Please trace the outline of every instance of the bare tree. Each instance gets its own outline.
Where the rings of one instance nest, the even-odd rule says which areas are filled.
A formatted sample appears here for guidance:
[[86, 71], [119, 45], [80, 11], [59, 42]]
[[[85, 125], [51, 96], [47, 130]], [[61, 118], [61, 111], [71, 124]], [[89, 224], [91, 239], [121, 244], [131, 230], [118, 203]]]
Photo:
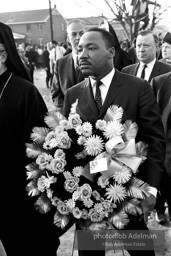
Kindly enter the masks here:
[[162, 7], [157, 0], [152, 1], [146, 0], [129, 0], [131, 1], [125, 0], [104, 0], [105, 2], [108, 6], [114, 17], [113, 21], [114, 20], [120, 22], [130, 42], [132, 42], [134, 38], [136, 38], [139, 30], [146, 29], [147, 27], [153, 30], [157, 23], [163, 18], [164, 14], [171, 6], [165, 6]]

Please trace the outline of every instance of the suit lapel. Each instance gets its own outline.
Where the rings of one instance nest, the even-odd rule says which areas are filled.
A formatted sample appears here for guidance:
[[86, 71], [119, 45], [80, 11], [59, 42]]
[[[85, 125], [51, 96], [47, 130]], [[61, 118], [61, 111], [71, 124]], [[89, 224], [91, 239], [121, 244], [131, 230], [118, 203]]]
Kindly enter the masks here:
[[160, 73], [160, 62], [158, 61], [156, 61], [154, 65], [150, 76], [148, 82], [150, 82], [152, 78], [153, 78], [159, 75]]
[[74, 61], [72, 56], [72, 52], [71, 55], [70, 53], [67, 61], [67, 68], [68, 76], [67, 76], [70, 80], [72, 85], [76, 84], [75, 81], [75, 76]]

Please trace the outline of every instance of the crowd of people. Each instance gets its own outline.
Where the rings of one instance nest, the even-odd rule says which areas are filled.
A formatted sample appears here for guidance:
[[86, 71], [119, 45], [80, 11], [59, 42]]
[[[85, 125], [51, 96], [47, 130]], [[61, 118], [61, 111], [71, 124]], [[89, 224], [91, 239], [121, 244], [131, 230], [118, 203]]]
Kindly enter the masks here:
[[[64, 229], [58, 228], [53, 224], [52, 217], [53, 213], [41, 214], [34, 209], [34, 200], [28, 196], [25, 190], [27, 181], [25, 166], [31, 161], [26, 157], [25, 144], [30, 141], [30, 134], [34, 126], [45, 126], [44, 117], [48, 110], [43, 99], [34, 84], [34, 68], [44, 68], [46, 72], [46, 85], [50, 90], [53, 102], [57, 111], [68, 117], [72, 105], [78, 98], [78, 106], [87, 122], [93, 123], [98, 119], [103, 119], [108, 108], [112, 105], [119, 105], [124, 109], [123, 120], [131, 120], [139, 126], [137, 139], [148, 142], [147, 160], [140, 167], [138, 177], [143, 181], [148, 183], [150, 187], [149, 195], [141, 200], [143, 216], [132, 216], [126, 230], [141, 230], [148, 231], [147, 225], [150, 214], [154, 210], [156, 221], [162, 224], [166, 223], [166, 207], [168, 207], [168, 217], [171, 222], [171, 195], [170, 191], [171, 183], [171, 33], [167, 32], [160, 42], [158, 36], [149, 30], [141, 30], [131, 46], [128, 40], [119, 41], [113, 28], [105, 19], [101, 20], [99, 27], [87, 29], [82, 20], [74, 19], [67, 26], [67, 40], [69, 47], [64, 47], [54, 40], [43, 47], [39, 47], [37, 51], [29, 44], [16, 46], [10, 27], [0, 22], [0, 133], [1, 139], [0, 149], [2, 173], [0, 191], [1, 210], [0, 229], [0, 239], [8, 256], [16, 255], [21, 256], [56, 256], [57, 250], [60, 244], [60, 238], [75, 222], [73, 218]], [[100, 246], [96, 251], [79, 249], [79, 244], [83, 244], [82, 238], [78, 236], [78, 241], [79, 256], [105, 255], [104, 247]], [[97, 87], [95, 82], [100, 81], [100, 95], [101, 107], [99, 108], [96, 101]], [[144, 255], [144, 251], [128, 250], [131, 256]], [[145, 252], [152, 256], [156, 255], [151, 245]], [[81, 228], [76, 221], [76, 229], [80, 230]]]

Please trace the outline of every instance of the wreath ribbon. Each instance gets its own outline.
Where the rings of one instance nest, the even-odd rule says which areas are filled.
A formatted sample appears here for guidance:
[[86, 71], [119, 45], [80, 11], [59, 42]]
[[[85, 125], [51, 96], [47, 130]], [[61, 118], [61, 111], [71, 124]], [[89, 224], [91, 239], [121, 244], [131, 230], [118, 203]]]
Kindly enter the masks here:
[[135, 139], [132, 139], [128, 141], [124, 142], [121, 136], [116, 136], [116, 137], [109, 140], [105, 145], [106, 152], [103, 152], [97, 156], [96, 156], [94, 160], [89, 162], [84, 169], [83, 173], [81, 174], [86, 177], [92, 181], [95, 174], [101, 172], [108, 178], [112, 177], [114, 172], [117, 171], [121, 171], [122, 169], [123, 164], [130, 168], [135, 174], [137, 170], [142, 161], [142, 158], [136, 156], [136, 148]]

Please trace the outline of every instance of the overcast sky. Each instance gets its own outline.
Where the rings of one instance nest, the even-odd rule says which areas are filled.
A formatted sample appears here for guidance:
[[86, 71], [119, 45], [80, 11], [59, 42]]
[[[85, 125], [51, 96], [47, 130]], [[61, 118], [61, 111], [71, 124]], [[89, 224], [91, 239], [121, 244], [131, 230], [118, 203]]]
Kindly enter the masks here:
[[[51, 6], [52, 8], [55, 4], [56, 5], [58, 10], [61, 14], [63, 17], [68, 18], [80, 17], [93, 16], [103, 15], [110, 18], [112, 15], [104, 0], [51, 0]], [[49, 8], [49, 0], [25, 0], [27, 1], [21, 0], [0, 0], [4, 2], [2, 4], [1, 2], [0, 12], [17, 11], [27, 10], [40, 9], [44, 9]], [[167, 3], [171, 5], [171, 0], [158, 0], [156, 1], [165, 5], [167, 4]], [[171, 7], [169, 13], [168, 17], [165, 21], [171, 23]], [[126, 2], [130, 2], [130, 0], [126, 0]]]

